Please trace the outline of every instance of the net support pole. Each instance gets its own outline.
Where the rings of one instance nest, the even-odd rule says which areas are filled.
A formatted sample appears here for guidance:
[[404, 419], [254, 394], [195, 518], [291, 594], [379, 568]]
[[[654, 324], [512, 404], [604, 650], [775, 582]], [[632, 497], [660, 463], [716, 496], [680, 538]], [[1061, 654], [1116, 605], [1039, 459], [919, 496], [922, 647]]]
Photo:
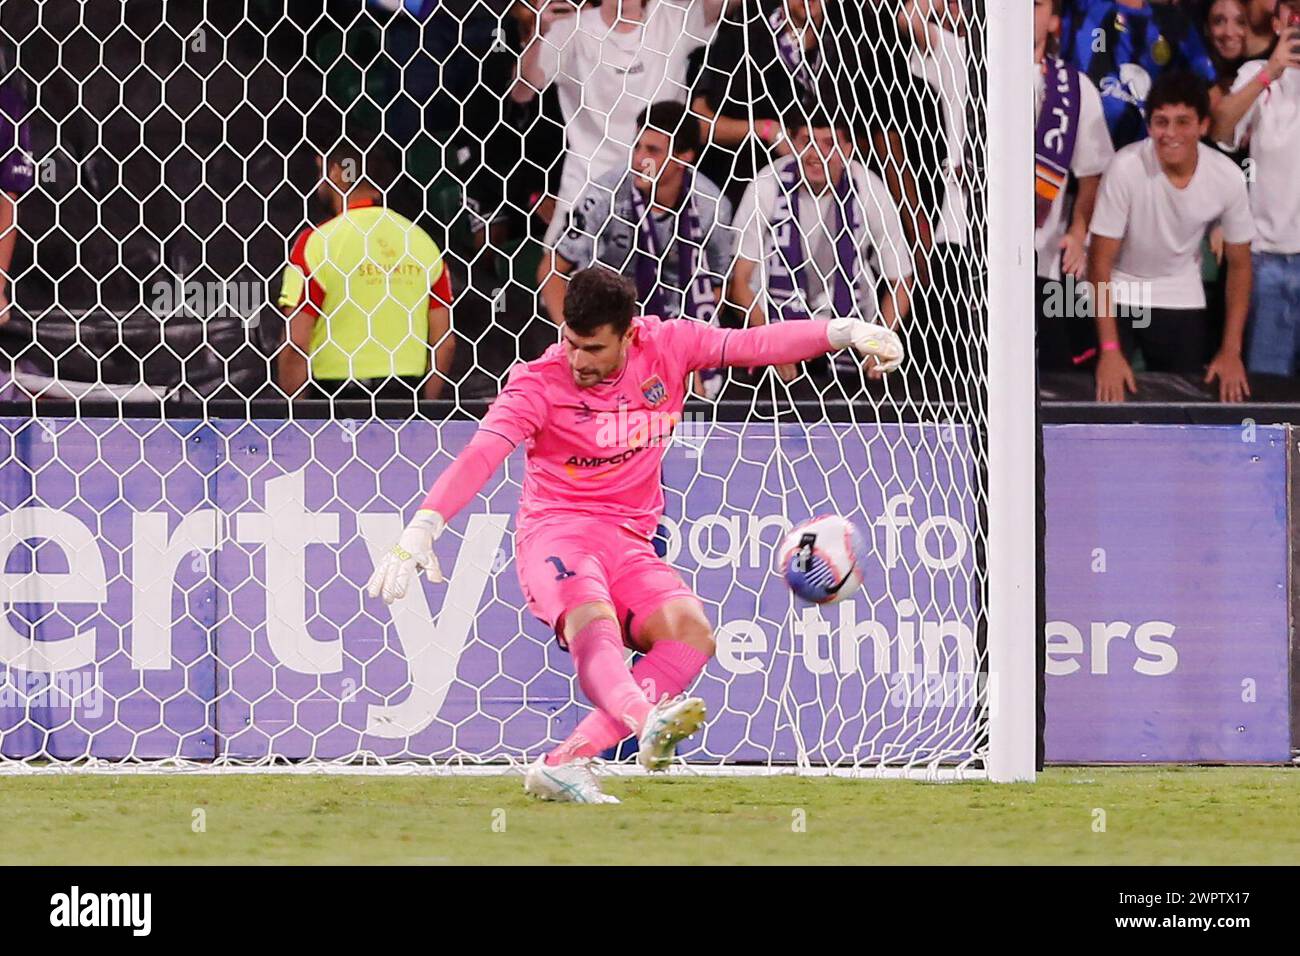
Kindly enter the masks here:
[[988, 527], [989, 779], [1000, 782], [1033, 781], [1036, 763], [1035, 560], [1035, 455], [1033, 135], [1034, 81], [1032, 0], [985, 0], [987, 37], [988, 289]]

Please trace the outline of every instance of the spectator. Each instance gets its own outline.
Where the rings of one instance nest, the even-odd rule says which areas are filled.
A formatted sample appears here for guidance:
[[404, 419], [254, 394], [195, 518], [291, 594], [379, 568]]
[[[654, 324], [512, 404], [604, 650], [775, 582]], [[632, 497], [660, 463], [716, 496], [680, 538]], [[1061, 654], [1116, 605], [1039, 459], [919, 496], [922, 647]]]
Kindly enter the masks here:
[[[1147, 102], [1150, 138], [1120, 150], [1103, 177], [1091, 226], [1089, 278], [1094, 283], [1100, 353], [1096, 374], [1098, 401], [1123, 401], [1126, 390], [1136, 392], [1136, 382], [1126, 356], [1139, 346], [1150, 370], [1188, 374], [1201, 372], [1207, 357], [1210, 335], [1200, 263], [1201, 242], [1212, 223], [1222, 224], [1228, 273], [1226, 315], [1222, 342], [1205, 375], [1205, 382], [1218, 381], [1220, 400], [1237, 402], [1250, 395], [1241, 353], [1250, 295], [1251, 275], [1250, 243], [1255, 233], [1242, 172], [1219, 152], [1200, 142], [1209, 129], [1208, 91], [1198, 77], [1185, 73], [1166, 73], [1154, 84]], [[1135, 322], [1118, 324], [1115, 305], [1122, 305]]]
[[1239, 69], [1246, 60], [1246, 42], [1249, 32], [1246, 7], [1242, 0], [1212, 0], [1207, 9], [1204, 29], [1216, 78], [1210, 89], [1212, 111], [1219, 99], [1231, 90]]
[[672, 318], [685, 317], [715, 322], [721, 285], [731, 262], [730, 205], [713, 182], [693, 168], [701, 147], [698, 124], [681, 103], [666, 101], [654, 105], [637, 118], [642, 129], [633, 152], [633, 171], [610, 171], [591, 185], [581, 196], [571, 215], [571, 226], [556, 246], [556, 269], [542, 290], [551, 317], [563, 321], [563, 299], [568, 275], [599, 261], [636, 280], [639, 301], [646, 313]]
[[937, 91], [943, 108], [941, 120], [944, 140], [939, 169], [929, 171], [931, 175], [939, 174], [944, 183], [942, 204], [934, 224], [934, 244], [966, 245], [968, 223], [963, 182], [964, 153], [966, 148], [968, 84], [967, 47], [958, 5], [941, 0], [905, 0], [898, 17], [909, 49], [909, 71]]
[[18, 238], [18, 200], [34, 183], [34, 166], [31, 152], [30, 133], [27, 117], [28, 105], [14, 78], [10, 77], [0, 82], [0, 326], [10, 319], [10, 293], [11, 269]]
[[[1040, 369], [1073, 369], [1076, 359], [1095, 349], [1095, 333], [1086, 323], [1074, 322], [1069, 309], [1050, 308], [1049, 303], [1075, 302], [1075, 295], [1062, 296], [1059, 284], [1064, 275], [1085, 279], [1087, 262], [1086, 242], [1101, 176], [1114, 155], [1098, 92], [1087, 77], [1047, 51], [1060, 28], [1060, 0], [1034, 0], [1035, 58], [1040, 67], [1036, 74], [1036, 224], [1035, 241], [1038, 294], [1038, 349]], [[1067, 215], [1067, 184], [1072, 174], [1077, 185], [1072, 212]]]
[[931, 246], [917, 249], [916, 271], [921, 290], [911, 337], [912, 352], [928, 354], [932, 368], [967, 364], [975, 358], [970, 353], [969, 322], [964, 318], [961, 299], [975, 281], [967, 252], [970, 216], [964, 171], [968, 131], [969, 81], [968, 50], [960, 6], [955, 0], [905, 0], [898, 14], [900, 34], [908, 50], [908, 68], [911, 75], [929, 89], [940, 105], [939, 130], [909, 132], [909, 136], [937, 136], [933, 158], [937, 166], [917, 171], [918, 180], [929, 180], [935, 206], [926, 212]]
[[[563, 321], [563, 302], [569, 274], [599, 261], [635, 280], [640, 304], [645, 313], [667, 317], [687, 317], [716, 324], [722, 284], [731, 264], [730, 205], [713, 182], [693, 168], [701, 149], [700, 125], [683, 104], [668, 100], [651, 106], [637, 118], [642, 131], [633, 150], [632, 171], [610, 171], [586, 189], [570, 215], [570, 227], [555, 247], [555, 268], [542, 289], [548, 312], [556, 321]], [[721, 375], [702, 373], [695, 384], [700, 394], [715, 397], [723, 382]]]
[[[1212, 116], [1221, 98], [1230, 92], [1240, 68], [1247, 59], [1246, 46], [1250, 33], [1247, 8], [1248, 0], [1211, 0], [1205, 8], [1203, 30], [1217, 78], [1209, 89]], [[1203, 278], [1211, 324], [1214, 328], [1223, 328], [1226, 290], [1222, 268], [1223, 246], [1222, 228], [1214, 226], [1202, 247]], [[1245, 147], [1233, 150], [1211, 137], [1209, 143], [1241, 167], [1248, 155]]]
[[1277, 34], [1273, 25], [1276, 5], [1276, 0], [1244, 0], [1246, 7], [1248, 32], [1245, 41], [1244, 60], [1266, 59], [1271, 55], [1277, 40]]
[[516, 0], [502, 22], [504, 41], [496, 50], [508, 64], [508, 77], [493, 113], [500, 110], [500, 121], [491, 115], [492, 132], [484, 139], [483, 156], [486, 174], [500, 181], [495, 191], [504, 199], [506, 217], [511, 220], [510, 234], [517, 238], [542, 237], [549, 228], [554, 214], [554, 193], [558, 191], [560, 172], [552, 158], [563, 154], [565, 139], [564, 119], [555, 86], [542, 95], [520, 100], [510, 94], [516, 87], [519, 59], [535, 34], [539, 11], [544, 10], [551, 0]]
[[[908, 315], [912, 272], [899, 214], [883, 182], [854, 159], [854, 146], [847, 120], [816, 113], [811, 118], [793, 117], [786, 127], [794, 153], [761, 172], [742, 200], [734, 223], [742, 238], [730, 286], [732, 300], [747, 313], [747, 325], [756, 326], [772, 321], [851, 316], [897, 328]], [[797, 377], [795, 366], [781, 366], [777, 371], [787, 383]], [[874, 261], [884, 281], [884, 293], [878, 298]]]
[[1088, 75], [1099, 90], [1114, 146], [1117, 150], [1147, 136], [1144, 114], [1146, 96], [1162, 73], [1173, 71], [1192, 71], [1208, 83], [1215, 82], [1214, 68], [1201, 35], [1180, 7], [1169, 1], [1151, 3], [1141, 0], [1070, 0], [1064, 58]]
[[[707, 43], [725, 4], [737, 0], [606, 0], [601, 6], [578, 9], [564, 0], [553, 0], [538, 13], [536, 30], [520, 58], [519, 78], [510, 94], [516, 102], [527, 102], [552, 83], [556, 83], [565, 120], [567, 149], [559, 194], [544, 243], [552, 247], [566, 226], [568, 209], [589, 183], [610, 170], [624, 168], [638, 132], [636, 116], [654, 102], [670, 99], [684, 102], [687, 96], [686, 67], [691, 50]], [[539, 283], [549, 274], [552, 264], [548, 255], [539, 268]]]
[[289, 320], [289, 336], [278, 358], [279, 385], [289, 397], [304, 397], [308, 375], [319, 393], [341, 397], [412, 398], [419, 390], [425, 399], [439, 398], [454, 355], [454, 339], [450, 331], [451, 285], [441, 252], [427, 232], [382, 205], [383, 194], [394, 177], [391, 162], [377, 147], [364, 155], [345, 142], [322, 159], [320, 193], [335, 215], [322, 225], [304, 229], [292, 247], [278, 302]]
[[872, 156], [898, 207], [914, 258], [915, 281], [924, 285], [933, 239], [932, 224], [938, 221], [945, 199], [946, 180], [943, 173], [948, 155], [943, 91], [912, 71], [913, 43], [908, 17], [902, 17], [894, 0], [865, 0], [861, 4], [844, 8], [846, 20], [852, 10], [850, 33], [872, 38], [859, 73], [866, 78], [867, 90], [859, 95], [863, 108], [869, 111], [867, 122]]
[[1253, 253], [1254, 277], [1251, 329], [1247, 363], [1251, 372], [1295, 375], [1300, 347], [1300, 182], [1295, 175], [1300, 148], [1300, 0], [1280, 0], [1275, 7], [1274, 28], [1279, 39], [1269, 59], [1251, 61], [1241, 68], [1231, 93], [1220, 100], [1214, 116], [1214, 138], [1238, 147], [1247, 144], [1254, 167], [1248, 193], [1258, 232]]
[[740, 192], [771, 159], [790, 155], [782, 120], [798, 108], [809, 114], [817, 108], [824, 91], [834, 85], [840, 103], [853, 103], [867, 79], [859, 57], [862, 32], [850, 30], [842, 6], [845, 0], [763, 0], [745, 5], [736, 19], [725, 18], [706, 54], [692, 107], [702, 118], [711, 147], [707, 149], [700, 168], [716, 182], [730, 183]]

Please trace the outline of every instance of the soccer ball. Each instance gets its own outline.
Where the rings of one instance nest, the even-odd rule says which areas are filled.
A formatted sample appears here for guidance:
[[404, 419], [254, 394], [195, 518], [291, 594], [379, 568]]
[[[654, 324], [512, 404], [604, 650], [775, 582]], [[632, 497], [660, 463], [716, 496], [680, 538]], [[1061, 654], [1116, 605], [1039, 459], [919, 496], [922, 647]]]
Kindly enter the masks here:
[[864, 538], [852, 522], [838, 515], [821, 515], [797, 525], [783, 539], [777, 551], [777, 568], [792, 591], [800, 598], [811, 603], [825, 605], [834, 604], [855, 593], [863, 583], [863, 565], [867, 550]]

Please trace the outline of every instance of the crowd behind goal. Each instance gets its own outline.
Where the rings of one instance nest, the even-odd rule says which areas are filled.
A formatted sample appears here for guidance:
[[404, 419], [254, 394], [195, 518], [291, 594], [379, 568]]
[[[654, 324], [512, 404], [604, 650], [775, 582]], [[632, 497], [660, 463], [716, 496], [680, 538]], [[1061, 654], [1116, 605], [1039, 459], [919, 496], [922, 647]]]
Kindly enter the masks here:
[[[975, 318], [983, 279], [982, 146], [983, 28], [980, 11], [956, 0], [370, 0], [369, 4], [249, 2], [249, 23], [265, 25], [265, 60], [286, 31], [323, 48], [321, 9], [344, 25], [334, 63], [352, 63], [356, 27], [372, 40], [353, 103], [339, 87], [284, 96], [299, 112], [271, 117], [312, 165], [282, 163], [304, 214], [278, 241], [280, 263], [268, 270], [265, 244], [236, 263], [267, 289], [256, 341], [263, 375], [241, 397], [490, 399], [513, 361], [532, 359], [556, 339], [568, 274], [599, 262], [634, 279], [646, 313], [736, 326], [851, 313], [898, 329], [918, 367], [948, 381], [977, 375], [982, 341]], [[1300, 140], [1300, 5], [1294, 0], [1035, 0], [1037, 261], [1040, 370], [1095, 371], [1098, 400], [1120, 400], [1138, 388], [1133, 369], [1202, 376], [1224, 401], [1245, 399], [1254, 375], [1295, 376], [1300, 348], [1300, 189], [1292, 165]], [[58, 312], [79, 321], [67, 299], [79, 272], [85, 301], [103, 306], [118, 271], [134, 272], [139, 305], [157, 307], [158, 274], [176, 283], [171, 312], [186, 311], [185, 277], [165, 252], [133, 268], [127, 235], [97, 274], [93, 252], [58, 255], [56, 228], [94, 177], [79, 174], [32, 216], [24, 211], [45, 188], [42, 163], [77, 147], [60, 139], [69, 122], [45, 87], [57, 84], [32, 51], [35, 27], [3, 21], [0, 148], [0, 322], [22, 313], [31, 332], [5, 339], [4, 398], [127, 395], [102, 363], [89, 375], [62, 367], [38, 329]], [[844, 361], [773, 370], [784, 384], [850, 397], [885, 386]], [[140, 381], [154, 397], [182, 384], [184, 363]], [[228, 155], [203, 162], [204, 184], [220, 181]], [[702, 376], [693, 387], [705, 397], [721, 395], [725, 381]], [[114, 152], [112, 115], [97, 124], [102, 149]], [[124, 178], [135, 155], [129, 141], [117, 147]], [[61, 379], [88, 378], [81, 393]]]

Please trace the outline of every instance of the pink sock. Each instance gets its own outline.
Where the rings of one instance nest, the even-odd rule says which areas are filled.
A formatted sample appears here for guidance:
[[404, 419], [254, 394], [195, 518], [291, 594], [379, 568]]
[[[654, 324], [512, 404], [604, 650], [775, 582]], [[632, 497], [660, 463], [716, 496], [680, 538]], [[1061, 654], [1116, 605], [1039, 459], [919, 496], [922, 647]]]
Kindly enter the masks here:
[[[631, 676], [651, 703], [655, 703], [664, 696], [675, 696], [690, 686], [706, 664], [708, 657], [702, 652], [682, 642], [660, 641], [652, 647], [651, 651], [639, 659], [631, 671]], [[564, 742], [546, 756], [546, 762], [551, 765], [567, 762], [577, 758], [593, 757], [618, 744], [629, 735], [627, 728], [598, 709], [587, 715]]]
[[654, 644], [649, 652], [638, 660], [632, 669], [632, 676], [647, 698], [653, 703], [660, 701], [664, 696], [675, 697], [687, 689], [696, 679], [707, 663], [708, 655], [685, 642], [662, 640]]
[[570, 639], [569, 646], [581, 688], [591, 702], [615, 722], [634, 732], [641, 727], [651, 707], [625, 663], [620, 627], [613, 619], [602, 618], [592, 621]]
[[555, 765], [581, 758], [594, 757], [618, 744], [629, 735], [628, 729], [597, 708], [583, 718], [572, 733], [557, 748], [546, 755], [545, 760], [548, 765]]

